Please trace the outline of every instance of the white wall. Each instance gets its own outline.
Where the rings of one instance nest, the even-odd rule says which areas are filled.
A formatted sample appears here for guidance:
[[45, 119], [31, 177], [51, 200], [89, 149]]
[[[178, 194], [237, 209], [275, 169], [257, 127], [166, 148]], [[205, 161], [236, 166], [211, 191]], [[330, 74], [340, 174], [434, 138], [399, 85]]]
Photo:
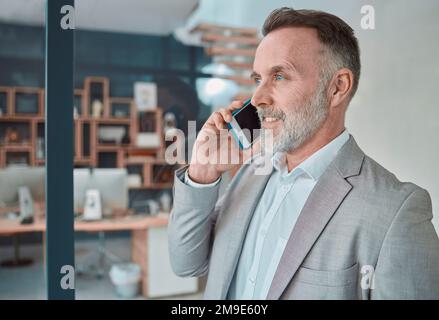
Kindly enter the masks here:
[[[439, 156], [439, 106], [436, 90], [439, 90], [439, 36], [439, 2], [434, 0], [415, 1], [405, 0], [388, 0], [384, 1], [358, 1], [358, 5], [343, 9], [339, 6], [327, 9], [347, 20], [356, 31], [360, 42], [362, 65], [362, 73], [359, 90], [350, 107], [347, 117], [347, 127], [365, 152], [395, 174], [401, 181], [411, 181], [427, 189], [432, 196], [435, 228], [439, 231], [439, 170], [437, 163]], [[372, 31], [360, 29], [360, 8], [362, 4], [373, 4], [376, 15], [376, 29]], [[322, 1], [307, 1], [308, 8]], [[341, 3], [345, 1], [330, 1], [330, 3]]]
[[[439, 231], [439, 169], [437, 163], [439, 159], [439, 105], [437, 95], [439, 88], [439, 2], [434, 0], [415, 1], [411, 0], [388, 0], [384, 1], [356, 1], [357, 5], [351, 5], [344, 9], [341, 4], [348, 1], [325, 1], [325, 7], [318, 5], [324, 1], [293, 1], [301, 7], [316, 8], [321, 8], [341, 16], [355, 29], [360, 42], [362, 65], [362, 73], [359, 89], [349, 108], [347, 116], [347, 127], [365, 152], [397, 176], [401, 181], [411, 181], [428, 190], [432, 198], [435, 228]], [[362, 30], [360, 26], [361, 13], [360, 9], [363, 4], [374, 5], [376, 18], [375, 30]]]

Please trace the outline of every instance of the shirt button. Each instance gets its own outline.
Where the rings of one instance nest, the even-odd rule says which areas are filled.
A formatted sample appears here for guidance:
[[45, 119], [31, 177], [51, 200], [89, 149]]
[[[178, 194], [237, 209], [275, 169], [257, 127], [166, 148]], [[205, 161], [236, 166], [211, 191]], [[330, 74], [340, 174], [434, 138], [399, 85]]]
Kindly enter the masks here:
[[249, 280], [251, 284], [255, 284], [255, 279], [250, 277]]

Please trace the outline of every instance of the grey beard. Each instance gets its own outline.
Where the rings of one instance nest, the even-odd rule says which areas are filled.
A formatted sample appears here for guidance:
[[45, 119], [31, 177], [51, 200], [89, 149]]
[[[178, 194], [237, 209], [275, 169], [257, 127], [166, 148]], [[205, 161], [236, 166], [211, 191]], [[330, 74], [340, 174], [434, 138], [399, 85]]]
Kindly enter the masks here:
[[273, 138], [273, 153], [280, 152], [290, 152], [295, 150], [305, 143], [321, 126], [328, 116], [328, 111], [324, 84], [320, 83], [315, 93], [303, 106], [293, 110], [287, 114], [283, 113], [282, 111], [270, 112], [270, 110], [263, 110], [266, 108], [258, 108], [258, 112], [261, 122], [264, 117], [273, 116], [283, 119], [283, 127], [278, 135]]

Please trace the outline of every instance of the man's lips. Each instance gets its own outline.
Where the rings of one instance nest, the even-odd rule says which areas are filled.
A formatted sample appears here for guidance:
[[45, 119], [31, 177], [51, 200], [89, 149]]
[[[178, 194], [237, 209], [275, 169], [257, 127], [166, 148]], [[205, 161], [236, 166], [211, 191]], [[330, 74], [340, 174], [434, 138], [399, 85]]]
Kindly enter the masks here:
[[263, 119], [262, 126], [265, 128], [273, 128], [277, 126], [282, 120], [278, 118], [272, 117], [267, 117]]

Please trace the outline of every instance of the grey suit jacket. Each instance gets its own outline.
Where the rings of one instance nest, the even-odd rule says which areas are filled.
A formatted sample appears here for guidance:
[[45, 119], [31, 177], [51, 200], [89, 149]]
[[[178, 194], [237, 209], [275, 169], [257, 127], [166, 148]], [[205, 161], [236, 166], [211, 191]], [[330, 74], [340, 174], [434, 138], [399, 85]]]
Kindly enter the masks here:
[[[431, 200], [427, 191], [411, 183], [402, 183], [396, 177], [363, 153], [351, 136], [321, 177], [306, 202], [289, 239], [269, 290], [267, 299], [439, 299], [439, 240], [431, 222], [432, 216]], [[228, 187], [223, 197], [218, 200], [218, 186], [200, 189], [193, 188], [182, 183], [185, 167], [177, 171], [174, 186], [174, 203], [168, 229], [171, 264], [175, 273], [183, 277], [195, 277], [209, 273], [204, 296], [207, 299], [225, 299], [238, 262], [246, 232], [253, 213], [270, 175], [256, 175], [254, 162], [242, 166]]]

